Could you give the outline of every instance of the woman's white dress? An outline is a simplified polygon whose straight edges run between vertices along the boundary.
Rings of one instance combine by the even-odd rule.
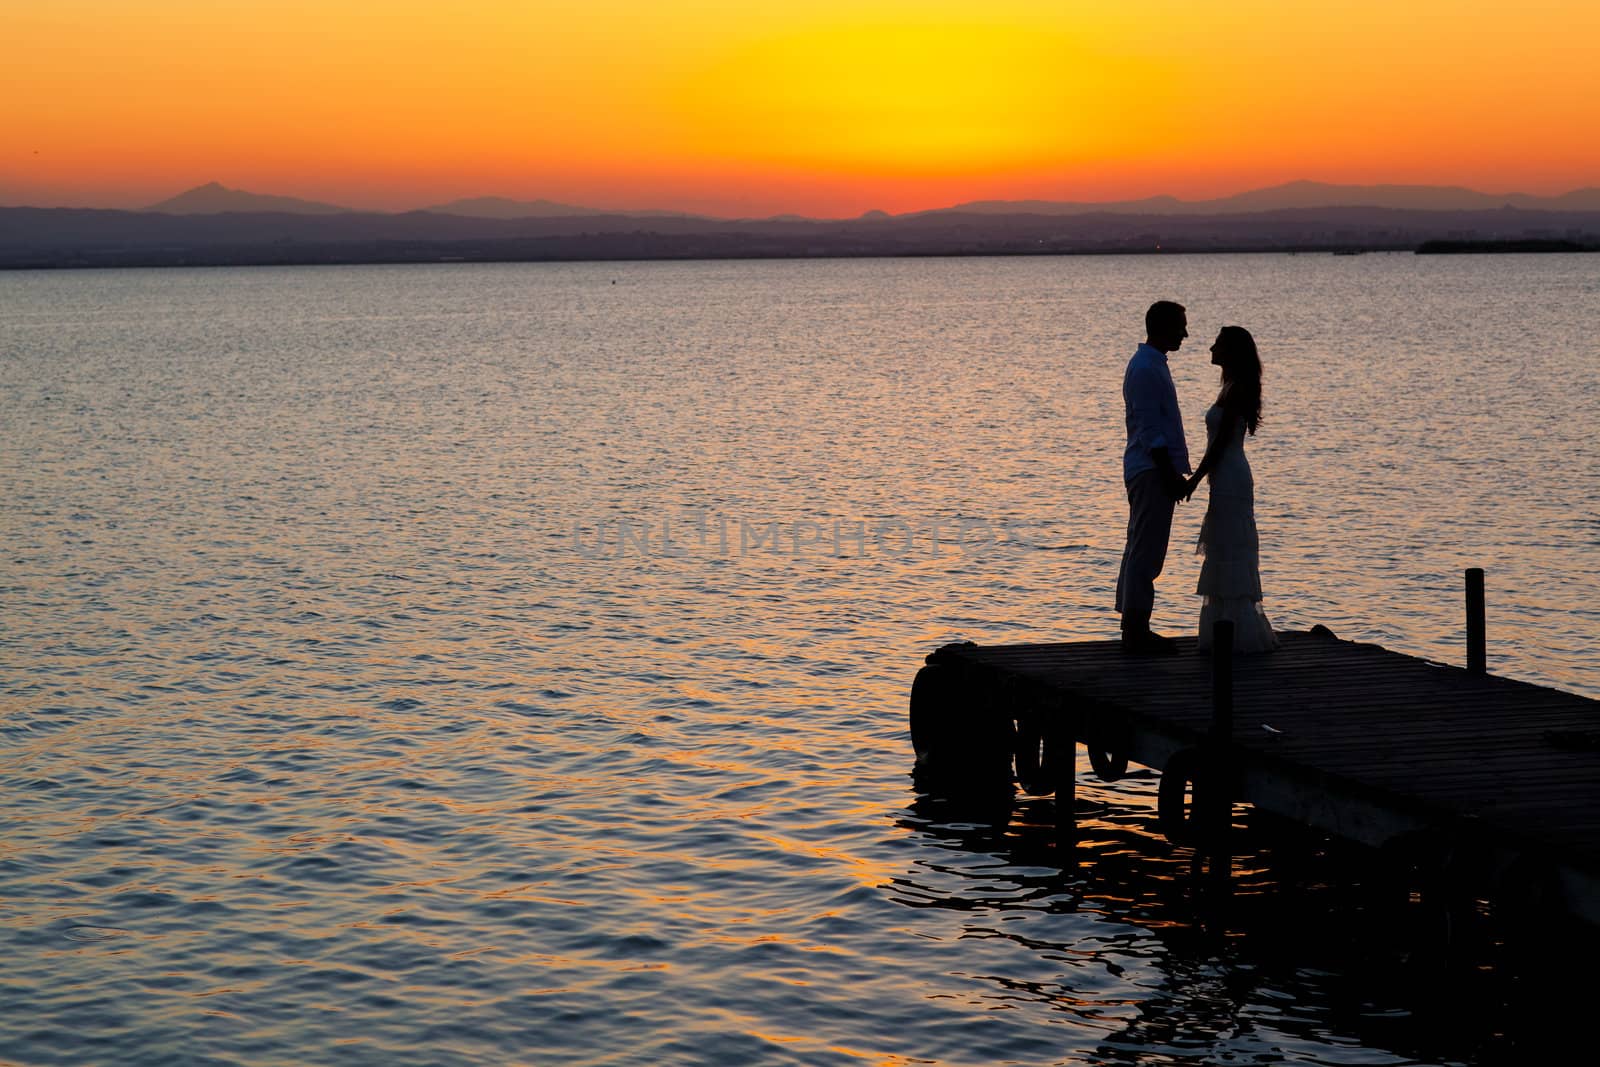
[[[1226,619],[1234,623],[1234,648],[1236,652],[1266,652],[1278,647],[1278,640],[1263,609],[1259,569],[1259,545],[1253,507],[1253,477],[1244,449],[1246,423],[1243,416],[1234,416],[1225,430],[1230,436],[1208,477],[1209,500],[1196,551],[1204,556],[1196,591],[1202,598],[1198,640],[1201,651],[1211,646],[1213,623]],[[1223,431],[1224,411],[1219,405],[1212,405],[1205,417],[1209,441]]]

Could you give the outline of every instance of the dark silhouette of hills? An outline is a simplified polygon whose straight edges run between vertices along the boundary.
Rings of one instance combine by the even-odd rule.
[[[351,212],[350,208],[289,197],[259,194],[228,188],[214,181],[186,191],[174,197],[142,209],[147,212],[171,214],[215,214],[229,212],[278,212],[321,215]]]
[[[1151,215],[1219,215],[1308,208],[1359,207],[1441,211],[1492,210],[1508,206],[1525,210],[1600,211],[1600,187],[1583,188],[1549,198],[1520,193],[1488,194],[1453,186],[1401,185],[1345,185],[1301,180],[1215,199],[1190,201],[1168,196],[1109,202],[985,200],[894,216],[878,210],[867,211],[858,218],[922,217],[943,214],[1012,215],[1016,214],[1073,215],[1100,213]],[[605,210],[541,199],[523,201],[493,195],[460,199],[419,209],[429,213],[488,219],[612,217],[714,219],[706,215],[670,210]],[[281,212],[297,214],[360,213],[351,208],[288,197],[251,193],[210,182],[142,210],[172,214],[215,214],[231,212]],[[794,214],[781,214],[764,221],[821,221]]]
[[[1528,210],[1561,210],[1600,211],[1600,188],[1584,188],[1551,198],[1519,193],[1487,194],[1460,187],[1415,185],[1341,185],[1302,180],[1213,200],[1185,201],[1167,195],[1121,202],[979,201],[919,214],[946,212],[993,214],[1082,214],[1096,212],[1162,215],[1212,215],[1329,207],[1364,207],[1409,210],[1455,211],[1489,210],[1508,206]]]
[[[570,205],[542,199],[522,201],[500,197],[486,196],[461,199],[421,209],[427,212],[468,217],[505,219],[537,217],[542,218],[575,217],[591,217],[610,214],[624,217],[647,218],[700,218],[705,217],[682,212],[662,210],[635,210],[608,212],[593,208]]]
[[[849,220],[781,218],[732,220],[679,215],[561,214],[490,217],[428,210],[393,214],[346,211],[317,214],[286,210],[180,214],[80,209],[0,208],[0,268],[28,267],[649,259],[1271,251],[1413,250],[1427,241],[1470,242],[1489,249],[1511,242],[1562,242],[1586,248],[1600,247],[1600,208],[1548,207],[1548,203],[1587,205],[1600,191],[1586,190],[1523,207],[1495,197],[1495,206],[1441,209],[1350,205],[1249,208],[1318,194],[1309,182],[1228,198],[1223,209],[1200,211],[1166,197],[1118,210],[1025,210],[1031,203],[891,216],[875,210]]]

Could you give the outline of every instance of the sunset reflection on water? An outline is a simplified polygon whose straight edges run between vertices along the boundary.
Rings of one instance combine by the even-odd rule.
[[[1361,900],[1341,894],[1343,852],[1242,824],[1233,922],[1216,933],[1198,910],[1188,857],[1154,833],[1152,777],[1079,785],[1081,846],[1062,855],[1049,801],[1015,797],[976,812],[914,793],[904,707],[914,671],[940,643],[1105,638],[1122,531],[1120,372],[1153,294],[1188,303],[1194,336],[1172,363],[1193,439],[1215,386],[1202,341],[1225,321],[1250,325],[1264,347],[1267,417],[1253,441],[1267,606],[1276,621],[1460,663],[1462,567],[1488,568],[1490,670],[1595,696],[1599,517],[1581,490],[1600,481],[1588,428],[1600,422],[1600,381],[1573,314],[1596,286],[1585,257],[1202,257],[19,273],[0,278],[0,374],[11,431],[0,444],[8,564],[0,907],[8,957],[0,1055],[24,1062],[394,1062],[683,1063],[1299,1062],[1450,1063],[1518,1037],[1492,952],[1446,1028],[1433,1025]],[[1195,616],[1194,503],[1180,509],[1155,624],[1181,632]],[[680,551],[583,550],[597,529],[669,523]],[[868,531],[837,554],[792,539],[837,522]],[[789,543],[739,549],[741,522]],[[991,539],[933,544],[981,519]]]

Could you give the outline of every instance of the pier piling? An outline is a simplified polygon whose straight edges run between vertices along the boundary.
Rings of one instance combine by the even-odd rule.
[[[1212,700],[1211,717],[1206,740],[1206,774],[1197,783],[1197,810],[1213,876],[1225,880],[1231,866],[1231,856],[1227,838],[1231,823],[1233,762],[1232,757],[1233,719],[1234,623],[1225,620],[1214,623],[1211,655]]]
[[[1481,675],[1486,673],[1485,597],[1485,571],[1475,567],[1465,570],[1466,633],[1467,639],[1467,669],[1470,673]]]

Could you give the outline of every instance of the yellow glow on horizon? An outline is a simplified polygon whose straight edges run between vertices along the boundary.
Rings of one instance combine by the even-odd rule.
[[[825,0],[766,8],[725,0],[598,0],[579,7],[547,0],[316,2],[309,0],[0,0],[7,59],[0,76],[0,202],[145,203],[210,179],[258,191],[400,208],[464,195],[542,196],[598,205],[795,210],[913,210],[981,197],[1101,199],[1164,193],[1201,197],[1302,177],[1334,181],[1466,184],[1493,191],[1555,192],[1600,181],[1600,74],[1589,53],[1600,36],[1600,6],[1586,0],[1461,5],[1453,0],[1180,3],[1175,0],[993,0],[985,6],[941,0]]]
[[[870,22],[806,28],[731,49],[687,78],[674,95],[694,150],[709,158],[732,156],[765,164],[898,176],[934,173],[991,172],[1139,150],[1139,115],[1155,112],[1166,92],[1159,82],[1128,85],[1110,58],[1092,52],[1068,34],[1027,25],[966,22],[930,24]]]

